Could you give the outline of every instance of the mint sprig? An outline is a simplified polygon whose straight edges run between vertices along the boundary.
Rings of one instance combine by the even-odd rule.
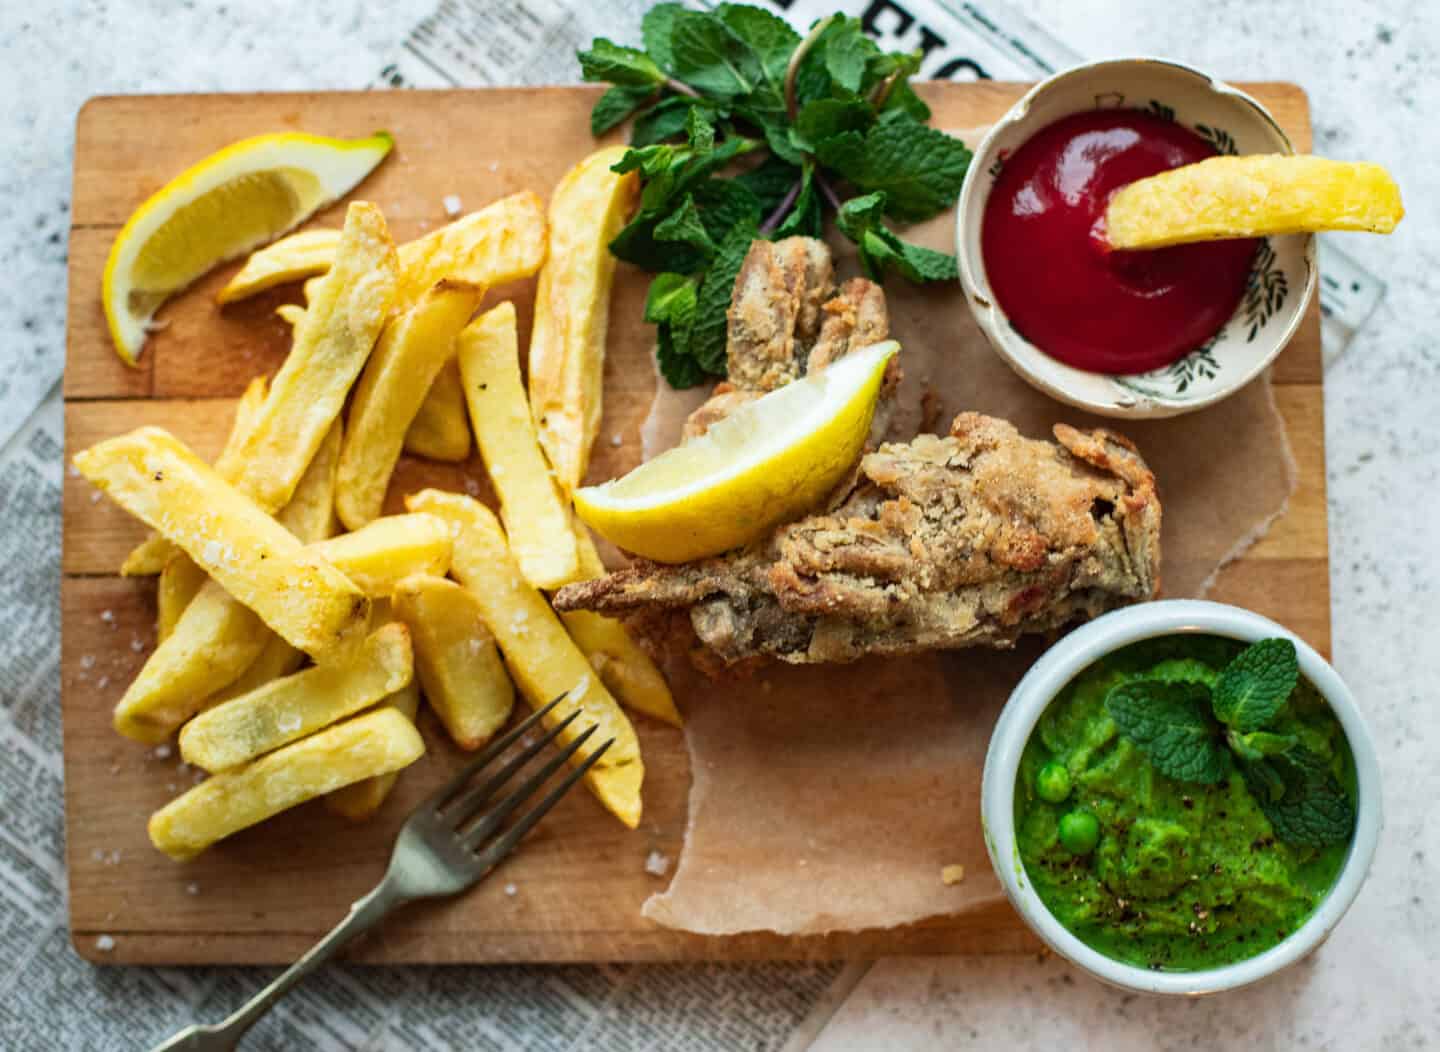
[[[1276,722],[1299,679],[1298,661],[1292,641],[1271,638],[1253,644],[1231,661],[1210,683],[1186,662],[1169,662],[1163,677],[1122,682],[1108,692],[1104,706],[1122,735],[1140,749],[1159,772],[1178,781],[1212,785],[1222,780],[1233,765],[1238,767],[1248,789],[1281,841],[1317,847],[1347,840],[1355,822],[1354,807],[1327,764],[1293,735],[1268,726]]]
[[[917,283],[955,279],[954,257],[904,242],[889,224],[927,220],[954,203],[972,155],[962,142],[926,125],[930,113],[908,83],[919,67],[919,53],[885,53],[867,36],[859,19],[836,15],[818,21],[804,38],[778,16],[756,6],[723,3],[708,12],[664,2],[650,9],[642,23],[643,48],[626,47],[600,37],[578,56],[584,80],[611,84],[591,113],[592,129],[598,136],[631,118],[631,148],[614,169],[639,172],[643,188],[639,212],[610,244],[615,256],[657,274],[692,278],[697,297],[693,311],[657,312],[659,364],[671,386],[691,386],[725,373],[724,318],[737,261],[733,250],[743,230],[753,237],[820,236],[829,217],[858,246],[861,265],[874,281],[893,273]]]

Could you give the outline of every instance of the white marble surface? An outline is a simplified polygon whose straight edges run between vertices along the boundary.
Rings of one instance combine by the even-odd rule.
[[[1234,78],[1296,80],[1310,92],[1321,153],[1385,161],[1400,179],[1410,213],[1405,226],[1389,241],[1352,238],[1346,246],[1391,283],[1386,303],[1326,378],[1336,664],[1360,695],[1374,723],[1385,771],[1387,828],[1373,875],[1351,915],[1315,959],[1260,989],[1198,1004],[1152,1003],[1109,992],[1051,960],[899,961],[877,966],[820,1037],[823,1049],[959,1047],[1070,1048],[1420,1048],[1440,1043],[1440,993],[1432,975],[1440,957],[1440,761],[1440,727],[1433,684],[1440,683],[1440,648],[1430,637],[1440,621],[1440,436],[1440,355],[1429,331],[1440,294],[1434,204],[1440,191],[1440,142],[1430,116],[1440,109],[1440,4],[1402,0],[1219,0],[1213,2],[1032,0],[1023,6],[1062,40],[1089,55],[1147,52],[1172,55]],[[49,386],[58,375],[64,310],[64,246],[74,114],[86,96],[105,92],[361,87],[368,82],[409,27],[432,8],[434,0],[334,1],[320,5],[261,0],[227,5],[140,0],[75,0],[39,5],[0,2],[0,91],[7,148],[0,183],[0,382]]]

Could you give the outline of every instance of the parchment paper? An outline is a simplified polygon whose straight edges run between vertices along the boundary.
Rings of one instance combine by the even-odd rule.
[[[1046,644],[1034,639],[1009,652],[972,650],[838,666],[774,666],[746,680],[712,684],[678,660],[667,669],[685,712],[693,778],[686,843],[671,886],[648,901],[643,913],[663,925],[710,934],[766,930],[795,935],[894,926],[992,904],[1003,896],[986,856],[979,815],[980,776],[991,729],[1007,695]],[[904,441],[920,429],[927,390],[939,431],[963,408],[1011,419],[1027,435],[1049,437],[1052,423],[1110,427],[1134,439],[1157,477],[1163,508],[1163,596],[1202,596],[1216,570],[1255,541],[1283,510],[1294,487],[1294,466],[1267,376],[1210,409],[1174,419],[1148,422],[1105,421],[1065,407],[1029,387],[994,353],[976,326],[956,285],[922,290],[897,279],[886,284],[893,334],[901,341],[905,378],[890,439]],[[657,450],[675,443],[682,401],[662,392],[646,429]],[[953,247],[953,214],[909,230],[912,240],[948,251]],[[963,864],[964,881],[947,887],[940,878],[942,866]],[[853,260],[833,238],[842,277],[858,272]],[[1035,280],[1058,280],[1037,259]],[[962,138],[978,143],[978,130],[965,130]]]

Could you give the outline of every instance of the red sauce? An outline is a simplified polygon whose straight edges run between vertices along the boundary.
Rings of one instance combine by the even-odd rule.
[[[1120,187],[1147,176],[1214,156],[1216,151],[1199,136],[1176,123],[1133,110],[1100,110],[1068,116],[1042,129],[1007,158],[987,203],[982,230],[982,251],[990,287],[1016,330],[1037,347],[1063,362],[1090,371],[1121,374],[1143,372],[1169,364],[1209,340],[1233,314],[1245,290],[1256,240],[1230,240],[1137,251],[1111,251],[1103,235],[1103,217],[1110,195]]]

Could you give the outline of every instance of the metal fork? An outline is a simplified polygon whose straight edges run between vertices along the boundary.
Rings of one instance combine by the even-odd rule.
[[[486,809],[492,798],[519,769],[565,730],[580,715],[578,710],[512,757],[484,781],[472,786],[468,783],[560,703],[566,695],[560,695],[493,744],[416,808],[399,832],[385,876],[373,890],[353,904],[348,915],[314,947],[236,1012],[218,1024],[189,1026],[154,1048],[152,1052],[225,1052],[236,1048],[243,1036],[289,989],[324,963],[348,942],[376,926],[397,907],[418,899],[451,896],[474,885],[511,852],[519,841],[598,760],[615,740],[604,741],[530,809],[500,834],[501,825],[583,746],[598,728],[592,725],[518,787]]]

